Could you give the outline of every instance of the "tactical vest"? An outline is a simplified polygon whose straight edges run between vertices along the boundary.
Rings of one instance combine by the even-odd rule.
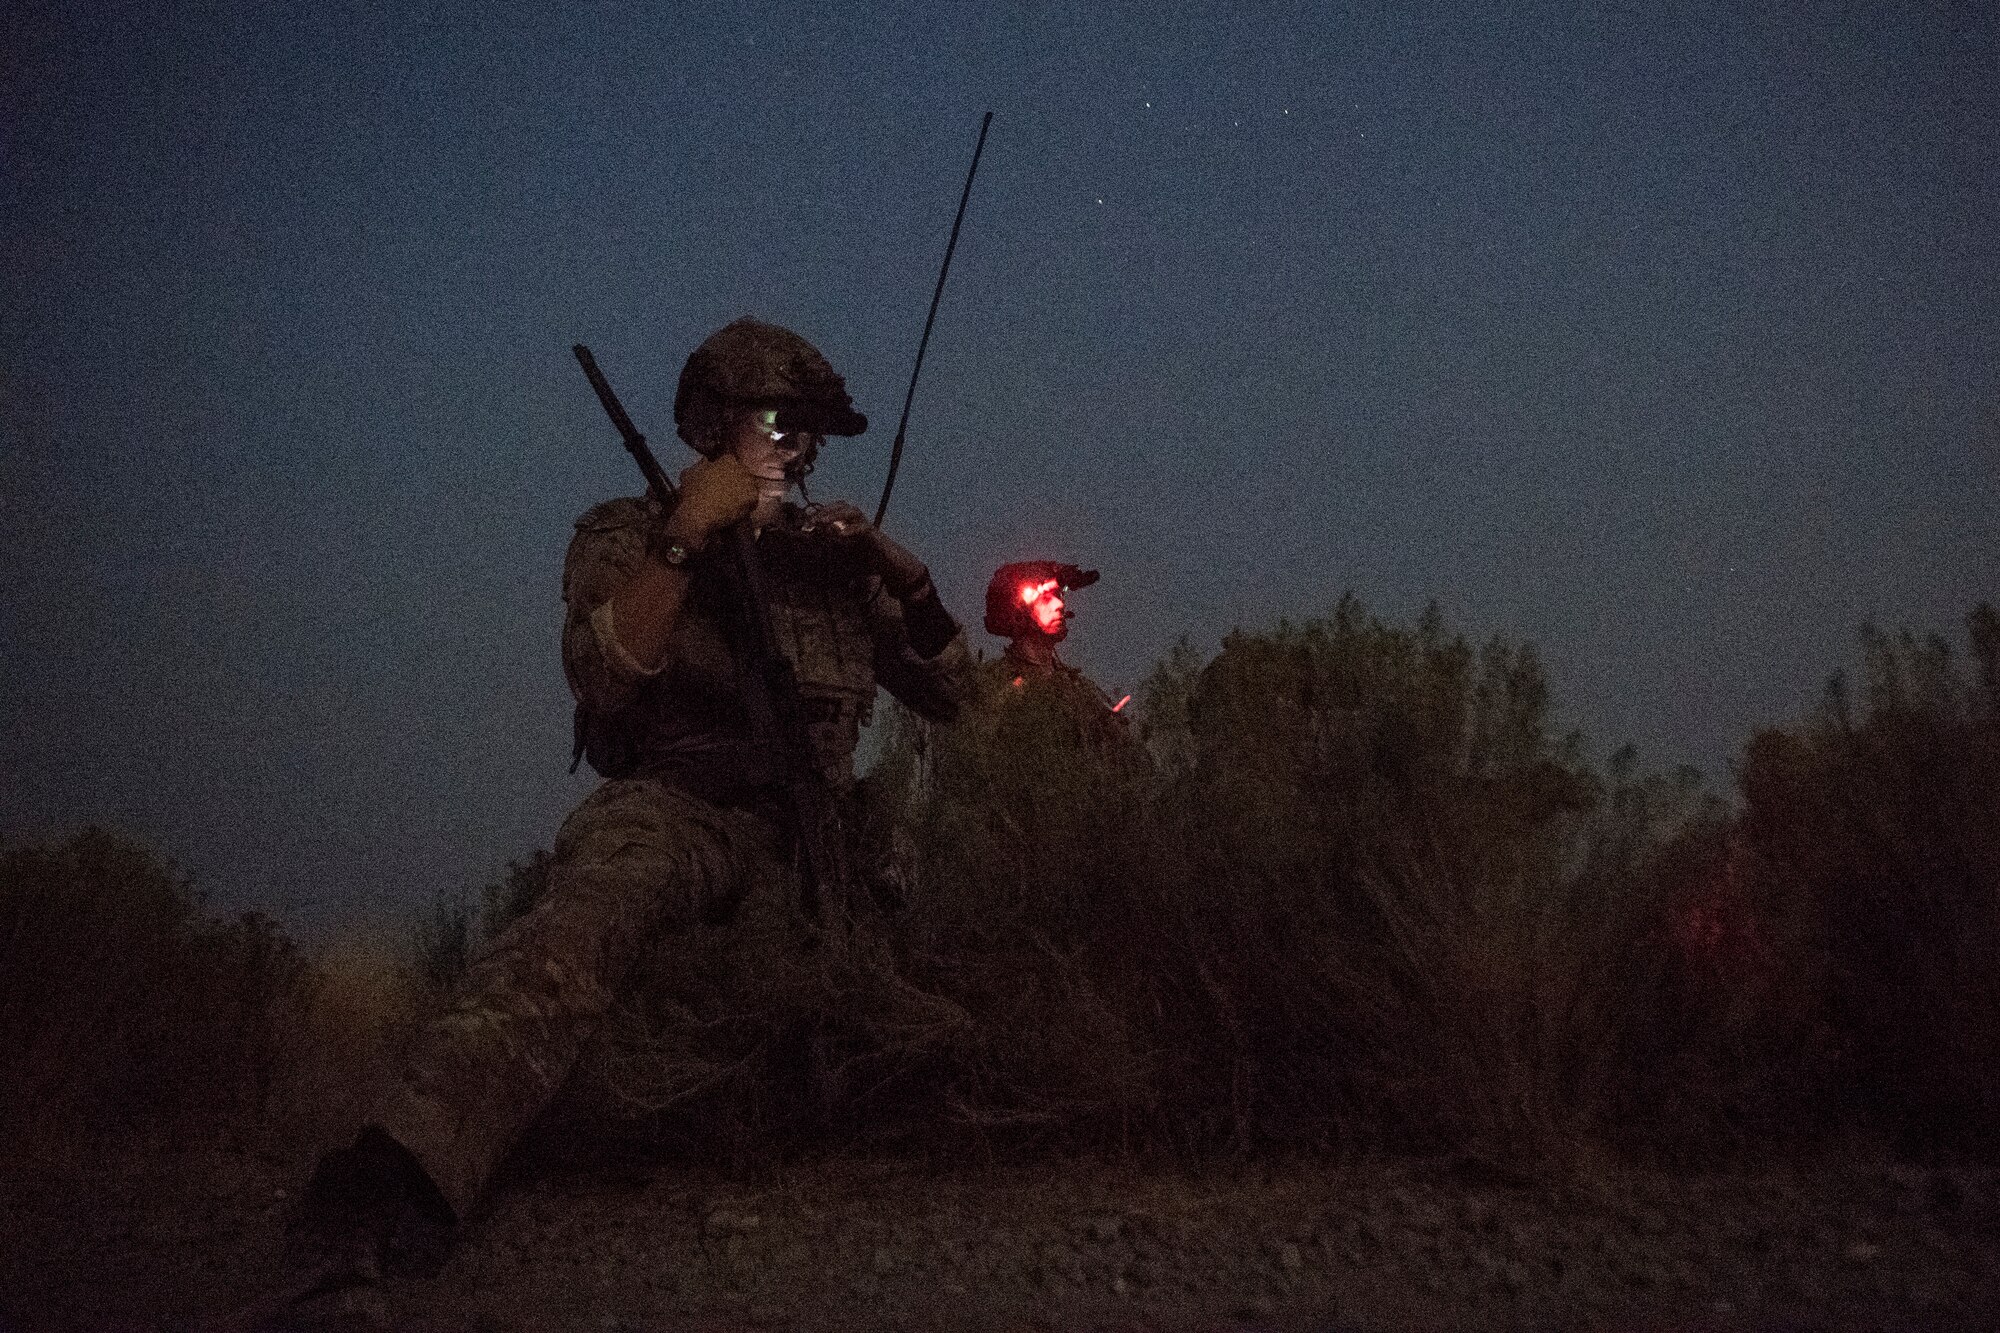
[[[787,772],[783,738],[754,738],[744,692],[753,687],[748,619],[728,598],[727,545],[718,541],[691,562],[693,580],[666,666],[627,706],[605,715],[577,706],[572,771],[580,754],[604,777],[656,776],[710,799],[728,800],[784,782]],[[780,524],[767,529],[757,542],[764,586],[777,642],[797,681],[811,751],[823,777],[839,791],[853,786],[852,752],[872,712],[876,686],[871,605],[879,587],[854,554],[823,537]]]

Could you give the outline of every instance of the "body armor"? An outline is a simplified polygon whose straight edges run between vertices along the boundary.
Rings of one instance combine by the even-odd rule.
[[[578,705],[579,738],[591,766],[606,778],[655,777],[707,799],[733,805],[753,800],[782,784],[785,773],[783,741],[752,734],[744,690],[748,672],[740,610],[730,605],[723,543],[715,543],[690,561],[693,577],[665,669],[641,685],[629,701],[609,712]],[[836,791],[854,785],[852,758],[861,729],[872,717],[886,597],[857,556],[827,536],[800,531],[800,511],[791,506],[758,539],[771,620],[799,687],[816,763]],[[635,498],[598,505],[581,520],[573,560],[585,542],[639,541],[652,507]]]

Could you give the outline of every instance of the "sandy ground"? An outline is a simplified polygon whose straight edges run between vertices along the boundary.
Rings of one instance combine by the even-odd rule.
[[[1117,1330],[1629,1329],[1633,1330],[2000,1329],[2000,1178],[1991,1167],[1911,1165],[1878,1155],[1830,1154],[1813,1161],[1694,1178],[1603,1167],[1561,1178],[1517,1176],[1479,1163],[1372,1159],[1226,1168],[1200,1176],[1065,1159],[1016,1165],[852,1157],[797,1166],[752,1183],[678,1165],[613,1179],[546,1173],[505,1181],[437,1281],[395,1281],[320,1303],[314,1326],[462,1332],[872,1329]],[[291,1166],[251,1153],[212,1149],[100,1152],[0,1179],[0,1331],[212,1330],[297,1280],[280,1266],[279,1226],[298,1177]]]

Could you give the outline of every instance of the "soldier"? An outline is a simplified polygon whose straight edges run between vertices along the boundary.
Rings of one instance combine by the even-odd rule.
[[[789,881],[793,856],[781,755],[752,729],[745,704],[746,652],[724,565],[732,525],[751,523],[777,636],[800,685],[815,763],[838,794],[854,788],[853,754],[879,684],[925,718],[951,719],[972,689],[971,661],[959,627],[940,602],[925,565],[845,502],[803,508],[789,500],[826,435],[856,435],[866,427],[837,373],[809,342],[786,329],[744,318],[712,334],[685,362],[673,409],[679,435],[703,457],[682,472],[680,501],[667,513],[652,495],[604,501],[578,519],[564,568],[563,664],[578,705],[578,746],[605,779],[560,827],[546,894],[473,964],[447,1008],[420,1026],[390,1095],[353,1145],[322,1156],[289,1231],[295,1248],[362,1270],[429,1275],[443,1264],[458,1225],[517,1136],[550,1101],[649,942],[698,922],[727,924],[743,903]]]
[[[1039,560],[1005,564],[994,573],[987,587],[984,626],[988,632],[1010,640],[995,666],[1010,690],[1025,690],[1031,683],[1056,692],[1069,712],[1080,719],[1092,734],[1124,735],[1123,698],[1115,702],[1080,670],[1060,659],[1056,645],[1066,638],[1073,614],[1064,595],[1096,583],[1099,573],[1070,564]]]

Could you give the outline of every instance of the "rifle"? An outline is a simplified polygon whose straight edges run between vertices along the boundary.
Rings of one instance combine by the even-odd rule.
[[[796,678],[776,636],[752,526],[747,519],[731,527],[729,573],[734,602],[744,616],[752,671],[746,698],[754,735],[777,743],[786,760],[787,792],[804,866],[800,896],[807,920],[818,926],[825,897],[833,899],[835,918],[844,924],[854,900],[855,880],[846,833],[835,798],[815,760]],[[660,504],[670,512],[679,495],[627,414],[585,345],[572,348],[589,382]]]

